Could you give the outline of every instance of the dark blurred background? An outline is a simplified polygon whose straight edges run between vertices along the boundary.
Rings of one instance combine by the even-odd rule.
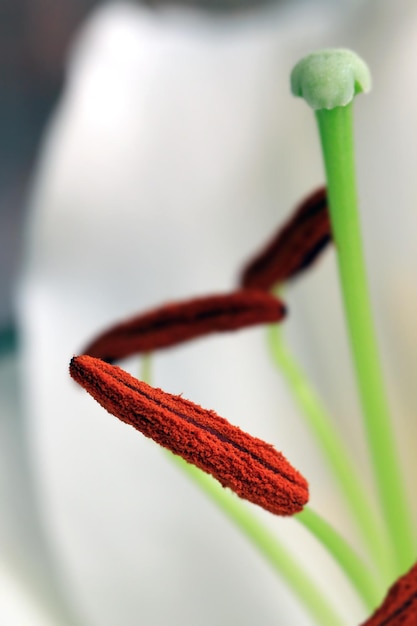
[[[97,0],[0,0],[0,353],[11,349],[15,343],[13,304],[13,289],[18,271],[22,245],[22,228],[27,202],[28,185],[43,131],[59,95],[64,78],[67,55],[73,34],[90,11],[101,2]],[[157,9],[165,4],[179,4],[197,7],[204,11],[245,11],[266,3],[261,0],[186,0],[175,2],[171,0],[150,0],[144,4]]]
[[[3,350],[10,348],[14,341],[13,320],[13,287],[18,270],[22,244],[21,239],[22,225],[25,214],[27,188],[43,129],[60,93],[68,47],[74,31],[89,11],[97,4],[97,0],[0,0],[0,333],[0,345]]]

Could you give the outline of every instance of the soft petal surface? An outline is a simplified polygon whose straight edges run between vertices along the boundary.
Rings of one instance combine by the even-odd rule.
[[[11,349],[11,344],[5,349],[3,343],[0,353],[0,396],[1,402],[0,425],[0,587],[0,623],[9,626],[28,624],[35,626],[50,626],[57,623],[61,626],[75,626],[76,622],[72,610],[64,599],[62,575],[57,569],[54,556],[51,552],[49,543],[44,534],[37,501],[37,480],[33,475],[20,399],[19,363],[15,351]]]

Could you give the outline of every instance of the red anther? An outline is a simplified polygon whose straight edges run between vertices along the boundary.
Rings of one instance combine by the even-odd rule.
[[[144,353],[176,345],[183,342],[216,332],[232,331],[259,324],[273,323],[282,320],[286,313],[284,304],[270,294],[251,290],[241,290],[228,294],[214,295],[166,304],[160,307],[117,324],[98,336],[82,351],[86,354],[111,362],[135,354]]]
[[[308,485],[304,477],[272,446],[244,432],[216,414],[178,396],[166,393],[134,378],[120,368],[87,355],[72,358],[70,366],[70,373],[74,380],[92,395],[101,406],[124,422],[129,424],[159,444],[215,477],[224,487],[228,487],[241,497],[275,514],[287,516],[300,512],[308,500]]]
[[[331,240],[331,229],[328,211],[326,188],[320,188],[304,200],[287,222],[265,248],[249,262],[242,274],[240,282],[242,287],[268,290],[293,278],[312,264]]]
[[[406,574],[399,578],[395,584],[390,588],[385,599],[380,607],[375,612],[362,626],[417,626],[417,562]]]

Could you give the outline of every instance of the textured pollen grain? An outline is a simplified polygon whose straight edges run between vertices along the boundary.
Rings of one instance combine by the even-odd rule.
[[[286,223],[260,253],[255,256],[247,265],[242,274],[240,282],[242,287],[268,290],[275,286],[293,278],[312,264],[331,240],[331,229],[327,201],[326,188],[322,187],[306,198]]]
[[[168,304],[132,318],[113,326],[95,338],[88,346],[83,349],[83,353],[111,362],[136,354],[148,352],[173,346],[183,342],[216,332],[232,331],[259,324],[278,322],[285,317],[285,308],[283,303],[269,294],[250,290],[241,290],[232,293],[204,297]]]
[[[390,588],[386,597],[382,604],[368,620],[361,625],[364,626],[417,626],[417,562],[404,576],[400,577],[394,585]]]
[[[178,396],[167,393],[134,378],[118,367],[87,355],[72,358],[69,371],[73,379],[92,395],[101,406],[124,422],[129,424],[159,444],[215,477],[224,487],[228,487],[241,497],[277,515],[291,515],[301,511],[308,500],[308,484],[302,475],[292,467],[285,457],[270,445],[244,432],[216,414]]]

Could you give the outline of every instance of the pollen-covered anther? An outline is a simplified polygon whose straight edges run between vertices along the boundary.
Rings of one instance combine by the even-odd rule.
[[[289,219],[273,238],[247,265],[242,274],[240,282],[242,287],[268,290],[293,278],[306,269],[316,260],[332,239],[326,189],[321,187],[307,197],[296,209]]]
[[[399,578],[395,584],[390,588],[382,604],[368,620],[361,625],[364,626],[416,626],[417,622],[417,562],[406,574]]]
[[[133,317],[115,325],[99,335],[82,351],[86,354],[111,362],[136,354],[150,352],[158,349],[170,347],[186,341],[217,332],[233,331],[256,325],[278,322],[282,320],[286,313],[284,303],[269,294],[245,289],[231,293],[201,297],[180,302],[174,302]]]
[[[216,414],[178,396],[167,393],[136,379],[118,367],[87,355],[72,358],[70,366],[70,374],[101,406],[124,422],[129,424],[151,439],[213,476],[225,487],[232,489],[239,496],[275,514],[287,516],[300,512],[308,500],[308,484],[304,477],[272,446],[244,432]]]

